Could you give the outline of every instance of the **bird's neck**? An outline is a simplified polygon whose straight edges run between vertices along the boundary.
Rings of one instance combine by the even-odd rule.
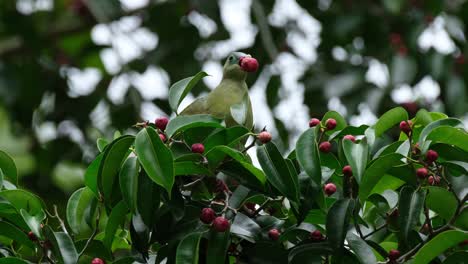
[[[246,90],[247,92],[247,86],[245,82],[245,79],[233,78],[226,78],[224,76],[220,84],[217,88],[218,89],[223,90],[226,92],[237,94],[243,94]]]

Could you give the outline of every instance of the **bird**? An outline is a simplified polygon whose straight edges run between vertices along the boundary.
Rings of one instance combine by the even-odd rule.
[[[255,72],[258,68],[258,61],[250,55],[240,52],[231,52],[227,58],[223,68],[223,76],[221,81],[217,87],[205,96],[199,98],[194,101],[183,110],[180,115],[210,114],[216,118],[223,119],[227,127],[238,125],[242,125],[252,130],[253,124],[253,119],[252,106],[248,92],[248,87],[245,81],[249,72]],[[245,105],[247,111],[242,124],[237,123],[231,112],[231,108],[236,105]]]

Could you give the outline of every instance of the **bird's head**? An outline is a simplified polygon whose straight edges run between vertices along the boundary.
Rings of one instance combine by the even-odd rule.
[[[245,79],[248,72],[255,72],[258,68],[258,64],[257,60],[250,55],[240,52],[233,52],[229,54],[229,55],[224,65],[223,74],[224,78],[241,79]]]

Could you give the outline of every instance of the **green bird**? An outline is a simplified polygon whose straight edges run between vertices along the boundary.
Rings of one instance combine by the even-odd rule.
[[[256,71],[258,68],[258,61],[247,54],[239,52],[232,52],[228,57],[223,68],[223,77],[219,85],[207,95],[199,98],[193,102],[180,113],[182,115],[209,114],[217,118],[224,119],[227,127],[234,126],[239,124],[235,119],[232,115],[232,111],[237,111],[234,109],[239,109],[245,113],[242,118],[243,122],[240,124],[250,129],[253,127],[253,120],[252,107],[246,82],[247,73]]]

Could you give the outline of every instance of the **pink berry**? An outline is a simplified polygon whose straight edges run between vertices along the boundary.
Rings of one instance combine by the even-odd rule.
[[[216,218],[216,214],[213,209],[209,208],[203,208],[200,215],[200,219],[203,223],[208,224],[210,224]]]
[[[320,124],[320,120],[316,118],[312,118],[309,122],[309,127],[314,127]]]
[[[161,141],[166,142],[167,139],[165,135],[163,134],[159,134],[159,136],[161,140]]]
[[[342,172],[345,176],[349,176],[348,177],[353,175],[352,173],[352,169],[350,165],[347,165],[343,167]]]
[[[393,261],[399,258],[400,256],[400,252],[398,251],[399,250],[393,249],[389,251],[389,255],[388,256],[389,260]]]
[[[276,241],[279,239],[280,235],[280,231],[276,229],[271,229],[270,231],[269,229],[268,235],[271,240]]]
[[[164,117],[160,117],[162,118],[157,118],[155,121],[155,125],[158,129],[163,130],[165,130],[169,121],[168,118]]]
[[[329,183],[324,186],[324,191],[327,196],[329,196],[333,195],[336,191],[337,190],[336,185],[332,183]]]
[[[254,58],[248,57],[243,57],[239,60],[239,64],[241,68],[241,69],[247,72],[254,72],[258,70],[259,66],[259,65],[258,61]]]
[[[357,141],[356,140],[356,138],[352,135],[346,135],[342,138],[345,140],[351,140],[353,142]]]
[[[399,126],[401,131],[405,133],[405,134],[409,134],[411,132],[412,128],[411,129],[412,125],[412,121],[408,120],[406,121],[401,121]]]
[[[418,178],[423,179],[425,179],[426,178],[428,174],[428,170],[425,168],[420,168],[416,170],[416,174]]]
[[[213,222],[213,227],[215,231],[220,232],[224,232],[229,229],[230,225],[229,221],[225,218],[221,216],[217,217],[216,217]]]
[[[332,130],[336,128],[337,124],[336,120],[332,118],[328,118],[330,119],[327,119],[325,125],[328,130]]]
[[[204,145],[200,143],[197,143],[192,145],[191,150],[194,154],[195,153],[203,154],[205,150]]]
[[[431,163],[437,160],[438,158],[438,153],[436,151],[432,150],[428,150],[426,154],[426,161],[429,163]]]
[[[441,179],[440,178],[439,176],[429,176],[428,179],[428,183],[431,185],[437,185],[439,184]]]
[[[91,263],[92,264],[105,264],[105,261],[99,258],[94,258]]]
[[[324,153],[329,153],[331,150],[331,143],[327,141],[323,141],[325,142],[320,143],[319,148],[320,151]]]
[[[322,241],[324,238],[322,234],[319,230],[316,230],[310,233],[310,238],[314,241]]]
[[[261,132],[258,136],[258,139],[263,143],[265,144],[271,141],[272,139],[272,137],[270,133],[266,131]]]

